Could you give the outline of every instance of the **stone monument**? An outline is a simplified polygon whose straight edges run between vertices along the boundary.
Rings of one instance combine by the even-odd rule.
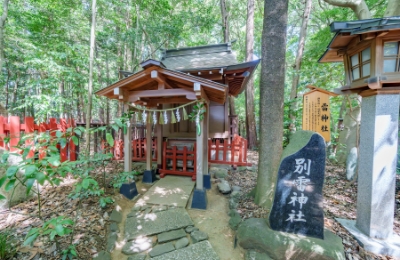
[[[304,235],[324,239],[324,224],[322,187],[323,187],[325,167],[325,142],[323,137],[317,133],[306,131],[300,131],[293,136],[289,145],[285,151],[279,169],[274,201],[272,209],[269,218],[270,225],[273,230]]]

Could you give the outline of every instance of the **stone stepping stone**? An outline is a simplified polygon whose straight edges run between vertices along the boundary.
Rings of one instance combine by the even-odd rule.
[[[188,233],[190,233],[194,231],[198,231],[199,229],[193,226],[188,226],[190,227],[186,227],[185,231]]]
[[[137,254],[129,257],[128,258],[127,260],[145,260],[147,256],[146,254]]]
[[[111,222],[115,222],[120,223],[122,220],[122,214],[116,210],[113,210],[110,216],[110,220]]]
[[[175,230],[167,232],[162,233],[157,236],[159,244],[160,243],[162,243],[167,242],[181,238],[186,236],[186,232],[182,229],[177,229],[179,230]]]
[[[222,194],[229,194],[231,192],[231,188],[229,182],[225,180],[221,180],[221,181],[217,186],[219,190]]]
[[[193,242],[193,244],[201,241],[206,240],[208,239],[208,235],[205,233],[201,231],[193,231],[191,234],[192,244]]]
[[[194,224],[192,220],[185,209],[180,208],[173,209],[144,215],[140,215],[137,217],[127,218],[125,225],[125,237],[128,241],[132,240],[141,235],[146,236],[158,234],[169,231],[187,227],[188,226],[193,226]]]
[[[114,222],[112,222],[109,226],[109,232],[112,233],[117,233],[119,232],[119,228],[117,224]]]
[[[145,237],[140,237],[133,241],[128,242],[123,246],[122,251],[124,254],[128,255],[140,253],[145,251],[152,247],[152,239]]]
[[[95,260],[111,260],[111,254],[109,252],[101,251],[99,252],[97,257],[93,258]]]
[[[154,247],[149,253],[150,257],[153,257],[165,254],[166,253],[170,252],[175,250],[175,248],[172,242],[168,242],[170,243],[161,244]]]
[[[204,259],[211,260],[219,260],[219,258],[209,242],[210,241],[201,241],[203,242],[196,243],[184,248],[167,253],[153,258],[151,259],[153,260],[206,260]]]
[[[114,250],[118,237],[116,233],[110,233],[107,238],[106,251],[108,252],[112,252]]]
[[[175,249],[180,249],[186,247],[189,243],[189,239],[186,237],[184,237],[176,241],[175,245]]]

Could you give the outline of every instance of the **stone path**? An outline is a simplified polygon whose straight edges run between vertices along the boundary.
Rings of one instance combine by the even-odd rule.
[[[171,176],[167,176],[156,183],[137,201],[128,215],[125,221],[124,230],[120,231],[114,224],[110,224],[107,245],[107,252],[102,252],[94,259],[101,260],[107,260],[111,259],[109,252],[114,251],[117,235],[124,237],[124,244],[122,247],[122,253],[126,255],[128,260],[144,260],[148,259],[163,260],[219,260],[218,256],[208,241],[208,235],[197,228],[190,217],[185,208],[194,186],[191,178]],[[120,221],[119,212],[115,211],[111,214],[116,223]]]
[[[185,208],[192,192],[195,184],[195,182],[191,180],[191,177],[173,176],[167,176],[158,181],[139,199],[138,204],[148,204],[163,205],[179,207]]]

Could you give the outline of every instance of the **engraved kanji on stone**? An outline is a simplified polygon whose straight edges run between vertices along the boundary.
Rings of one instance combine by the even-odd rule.
[[[300,206],[300,209],[302,209],[303,204],[306,204],[308,200],[308,197],[303,195],[305,194],[303,193],[300,194],[302,195],[298,197],[297,194],[297,192],[293,192],[294,197],[293,195],[291,198],[290,196],[291,200],[288,204],[293,204],[294,207],[296,203],[297,202],[298,202]]]
[[[295,159],[296,164],[294,172],[295,173],[303,174],[304,172],[306,175],[310,175],[311,160],[309,159],[308,158],[306,163],[306,160],[303,158],[298,158],[300,159]]]
[[[293,184],[298,188],[296,189],[302,192],[304,192],[304,191],[310,182],[310,179],[305,179],[305,177],[304,176],[299,176],[295,181],[294,179]]]
[[[284,221],[288,221],[293,222],[293,221],[297,222],[301,221],[302,222],[306,222],[306,219],[302,218],[304,217],[304,215],[300,209],[298,214],[296,214],[295,210],[291,210],[292,213],[289,213],[289,218]]]

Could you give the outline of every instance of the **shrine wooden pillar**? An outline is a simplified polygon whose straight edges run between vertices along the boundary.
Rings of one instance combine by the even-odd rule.
[[[153,183],[156,179],[155,175],[155,171],[152,170],[152,130],[151,115],[150,112],[147,116],[146,125],[146,169],[143,174],[143,177],[142,182],[145,183]]]
[[[162,152],[163,136],[163,132],[162,130],[163,128],[158,119],[157,122],[156,128],[157,140],[157,169],[161,169],[162,165]],[[161,109],[162,107],[162,105],[158,106],[158,109]]]
[[[156,130],[157,142],[157,169],[161,169],[162,165],[162,153],[163,135],[163,128],[161,124],[160,125],[159,120],[157,120]]]
[[[131,120],[129,117],[129,121],[128,126],[125,133],[124,134],[124,171],[126,172],[130,172],[132,169],[132,131],[130,126],[131,124]],[[127,113],[129,112],[129,106],[128,104],[124,104],[124,112]]]
[[[208,99],[204,91],[201,87],[200,83],[194,83],[194,90],[198,99],[201,99],[206,108],[203,116],[203,120],[199,121],[201,131],[199,135],[197,132],[196,139],[196,187],[193,194],[192,205],[190,207],[200,209],[207,209],[207,195],[204,183],[204,176],[209,176],[208,173],[208,128],[209,112]],[[208,184],[205,186],[209,186]]]

